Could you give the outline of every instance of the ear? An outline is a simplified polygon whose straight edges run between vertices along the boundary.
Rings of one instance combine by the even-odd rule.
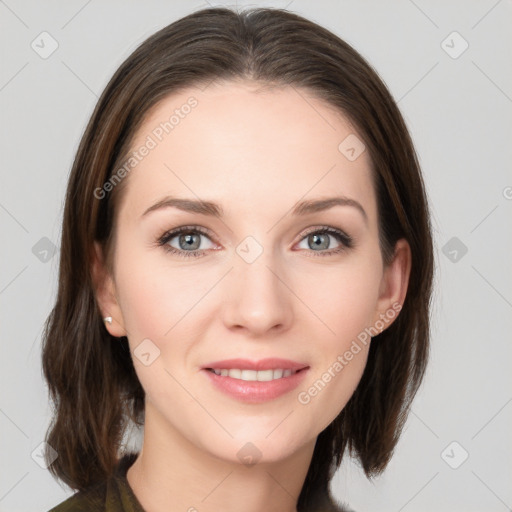
[[[102,318],[108,317],[112,317],[112,323],[104,322],[105,327],[113,337],[121,337],[127,335],[124,325],[124,321],[120,307],[117,300],[115,285],[113,278],[108,271],[104,263],[103,249],[99,243],[95,241],[92,253],[92,258],[91,267],[96,299]]]
[[[393,260],[385,267],[380,286],[378,302],[373,325],[386,324],[380,331],[381,332],[389,327],[397,317],[404,303],[407,291],[412,261],[410,247],[408,243],[405,239],[401,239],[396,242]]]

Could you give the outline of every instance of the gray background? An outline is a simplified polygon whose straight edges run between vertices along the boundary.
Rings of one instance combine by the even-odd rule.
[[[437,262],[432,331],[432,356],[426,377],[393,458],[385,473],[371,484],[357,465],[347,459],[333,480],[332,491],[359,512],[504,511],[512,509],[512,438],[511,333],[512,329],[511,214],[512,206],[511,139],[512,84],[511,1],[314,1],[259,2],[258,6],[286,7],[321,24],[348,41],[372,63],[387,84],[405,116],[419,154],[432,207]],[[40,364],[41,327],[54,301],[57,275],[59,235],[66,180],[79,139],[98,97],[116,68],[143,40],[163,26],[207,4],[198,2],[73,0],[48,2],[0,0],[1,69],[0,73],[1,155],[0,221],[2,229],[0,289],[2,344],[0,363],[0,511],[44,511],[73,493],[60,485],[36,462],[51,413]],[[59,46],[50,56],[42,55],[50,50],[53,38]],[[134,436],[129,443],[137,445],[141,437]],[[239,1],[238,6],[257,5]]]

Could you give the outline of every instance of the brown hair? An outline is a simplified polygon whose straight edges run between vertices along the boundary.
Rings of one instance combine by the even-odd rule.
[[[110,271],[115,230],[115,214],[123,186],[117,186],[101,200],[93,193],[108,181],[127,156],[133,137],[151,107],[171,93],[213,81],[248,79],[268,85],[290,85],[312,93],[345,115],[354,124],[370,155],[378,204],[380,246],[385,265],[391,261],[396,240],[404,237],[411,247],[412,263],[406,299],[397,319],[371,342],[366,368],[356,391],[335,420],[319,434],[307,476],[298,501],[298,510],[306,510],[316,495],[328,492],[328,485],[347,448],[358,458],[368,478],[382,472],[389,461],[426,368],[429,345],[429,315],[434,263],[430,220],[426,194],[419,165],[408,130],[395,102],[376,72],[351,46],[326,29],[287,10],[260,8],[237,12],[224,8],[208,8],[191,14],[163,28],[140,45],[117,70],[100,97],[80,143],[69,178],[63,220],[57,301],[47,320],[43,336],[42,367],[56,411],[45,440],[59,455],[48,469],[73,489],[83,490],[111,475],[121,455],[123,435],[130,422],[144,424],[144,392],[134,370],[126,337],[114,338],[105,329],[95,296],[91,271],[92,242],[101,242]]]

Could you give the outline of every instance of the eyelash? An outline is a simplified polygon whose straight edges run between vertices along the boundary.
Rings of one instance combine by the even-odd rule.
[[[198,233],[207,237],[212,238],[209,232],[197,226],[183,226],[181,227],[164,233],[157,241],[158,246],[162,246],[165,251],[183,258],[197,257],[201,257],[204,250],[185,251],[177,249],[168,245],[169,241],[179,235],[185,233],[189,234]],[[341,230],[327,226],[322,226],[319,228],[315,228],[306,232],[303,236],[300,241],[312,234],[325,233],[332,235],[341,243],[341,246],[335,249],[317,252],[313,250],[313,257],[325,257],[341,253],[353,247],[353,239]]]

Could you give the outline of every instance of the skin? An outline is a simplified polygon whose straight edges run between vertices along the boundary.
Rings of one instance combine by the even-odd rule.
[[[340,142],[355,131],[346,118],[323,101],[290,87],[258,90],[261,85],[246,81],[211,84],[203,91],[194,87],[167,97],[151,111],[133,141],[133,149],[140,147],[152,131],[193,95],[199,104],[130,172],[116,221],[114,275],[107,274],[99,245],[95,245],[94,270],[98,304],[104,316],[113,316],[113,323],[105,326],[113,336],[128,336],[131,352],[147,337],[161,353],[148,367],[133,356],[135,369],[146,394],[146,419],[142,451],[127,475],[128,483],[147,512],[174,510],[222,511],[295,511],[318,435],[340,413],[357,387],[367,361],[369,343],[307,404],[301,404],[296,397],[323,375],[366,327],[374,326],[381,314],[404,302],[410,270],[410,249],[404,239],[398,242],[393,263],[384,268],[378,241],[377,205],[367,150],[351,162],[337,149]],[[277,399],[258,404],[244,404],[216,390],[200,369],[209,362],[236,357],[258,360],[267,357],[280,357],[307,363],[310,367],[303,385]],[[168,253],[156,241],[168,230],[192,224],[211,230],[212,237],[200,235],[202,256],[187,258]],[[166,195],[214,201],[226,211],[222,219],[165,207],[140,218],[145,210]],[[302,217],[290,215],[298,200],[332,197],[341,194],[359,202],[367,213],[367,223],[356,207],[340,206]],[[338,254],[320,255],[343,244],[324,232],[321,249],[308,242],[307,228],[336,227],[354,238],[354,246]],[[248,235],[257,240],[264,252],[250,264],[235,251]],[[262,453],[257,465],[244,465],[236,454],[249,441]],[[167,244],[184,251],[191,250],[176,236]]]

